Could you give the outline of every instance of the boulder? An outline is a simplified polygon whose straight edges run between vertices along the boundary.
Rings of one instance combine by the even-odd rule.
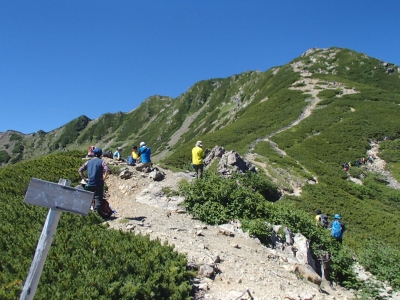
[[[320,285],[322,281],[321,277],[317,274],[311,266],[307,264],[296,264],[294,267],[294,272],[298,274],[302,277],[315,284]]]
[[[208,165],[216,158],[221,158],[224,153],[225,153],[225,149],[223,147],[215,146],[206,157],[203,161],[204,165]]]
[[[309,247],[309,243],[307,239],[301,234],[300,233],[296,233],[294,237],[294,242],[293,247],[297,250],[296,253],[296,257],[299,262],[303,264],[307,264],[311,266],[314,271],[315,269],[315,262],[311,255],[311,251]]]
[[[250,163],[243,160],[238,153],[232,150],[233,151],[225,152],[220,159],[218,166],[217,172],[225,176],[230,176],[235,172],[244,173],[247,171],[255,172],[256,170],[254,166]]]
[[[206,278],[211,278],[215,273],[214,267],[212,265],[204,264],[201,266],[200,266],[198,274],[201,276],[208,277]]]
[[[122,179],[127,179],[131,177],[133,173],[126,169],[124,170],[119,173],[119,177]]]
[[[164,179],[164,174],[161,172],[155,169],[154,170],[150,172],[148,178],[153,179],[155,181],[159,181]]]

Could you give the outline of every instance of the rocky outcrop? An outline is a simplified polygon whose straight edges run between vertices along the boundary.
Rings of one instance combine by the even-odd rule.
[[[244,173],[247,171],[256,172],[256,170],[255,166],[248,162],[244,161],[238,153],[232,150],[233,151],[226,152],[223,154],[219,162],[217,172],[222,175],[227,176],[231,176],[234,172]]]
[[[209,165],[210,165],[213,160],[217,158],[221,158],[224,153],[225,153],[225,149],[223,147],[215,146],[206,157],[203,161],[204,165],[208,166]]]
[[[315,284],[320,285],[322,281],[321,277],[320,277],[310,265],[306,264],[296,264],[294,267],[294,272],[298,274],[302,277]]]
[[[165,175],[156,168],[152,169],[148,177],[149,178],[155,180],[153,181],[158,181],[163,180]]]
[[[244,173],[247,171],[256,172],[255,166],[249,162],[245,161],[237,152],[232,150],[228,152],[222,147],[215,146],[209,153],[203,161],[203,162],[206,167],[210,166],[215,159],[219,159],[217,171],[220,175],[227,176],[231,176],[234,172]]]
[[[303,264],[307,264],[311,266],[315,271],[315,267],[316,268],[314,259],[312,258],[311,251],[309,247],[309,243],[307,239],[301,234],[300,233],[296,233],[294,237],[294,241],[293,248],[296,249],[296,257],[299,262]]]

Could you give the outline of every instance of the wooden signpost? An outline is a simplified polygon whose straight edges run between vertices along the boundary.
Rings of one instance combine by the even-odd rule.
[[[53,240],[62,211],[84,215],[88,214],[94,193],[85,190],[81,190],[70,187],[70,181],[65,179],[60,179],[58,184],[34,178],[32,178],[25,196],[24,203],[32,204],[50,208],[41,234],[31,266],[19,300],[28,300],[33,299],[49,249]]]

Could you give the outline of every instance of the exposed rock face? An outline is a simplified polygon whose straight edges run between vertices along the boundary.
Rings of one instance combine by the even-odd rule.
[[[299,274],[304,278],[311,282],[316,283],[314,284],[320,285],[322,281],[321,277],[317,274],[311,266],[307,264],[296,264],[294,268],[294,272]]]
[[[224,176],[231,176],[234,172],[244,173],[247,171],[256,172],[255,166],[248,162],[242,159],[240,155],[236,152],[232,150],[232,151],[227,152],[223,147],[215,146],[206,157],[203,161],[207,168],[215,159],[219,158],[219,160],[217,172]]]
[[[294,237],[294,242],[293,247],[298,250],[296,252],[296,257],[299,262],[303,264],[307,264],[310,265],[315,271],[315,262],[311,255],[311,253],[308,240],[301,234],[300,233],[296,233]]]
[[[122,169],[124,170],[120,171],[119,176],[122,179],[127,179],[131,177],[133,173],[131,172],[127,169]]]
[[[161,172],[156,168],[154,169],[150,172],[148,177],[151,179],[153,179],[155,181],[159,181],[163,179],[164,178],[164,174]]]
[[[223,147],[215,146],[206,157],[203,161],[203,162],[206,166],[210,164],[215,158],[221,158],[224,153],[225,153],[225,149]]]
[[[247,171],[256,172],[256,168],[250,163],[243,160],[238,153],[232,150],[233,151],[226,152],[223,154],[219,162],[217,171],[222,175],[226,176],[230,176],[235,172],[244,173]]]

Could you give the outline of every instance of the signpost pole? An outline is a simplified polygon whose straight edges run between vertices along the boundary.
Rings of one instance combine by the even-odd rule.
[[[50,208],[41,234],[31,266],[21,294],[20,296],[20,300],[30,300],[34,297],[47,255],[53,240],[62,211],[53,209]]]
[[[50,208],[42,231],[30,269],[21,294],[20,296],[20,300],[32,300],[36,292],[37,287],[43,268],[46,258],[56,232],[57,227],[62,211]],[[59,180],[61,181],[58,183],[64,186],[69,186],[71,182]]]

